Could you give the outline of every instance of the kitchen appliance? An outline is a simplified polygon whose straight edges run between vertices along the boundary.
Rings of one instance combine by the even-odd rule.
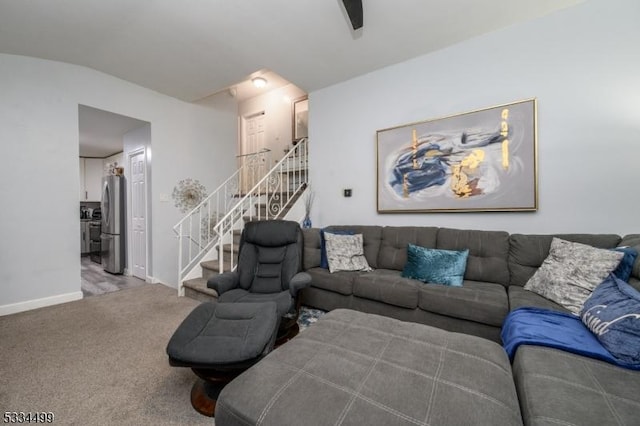
[[[81,256],[86,255],[90,253],[90,243],[89,226],[89,222],[86,220],[80,220],[80,248]]]
[[[101,248],[101,222],[98,220],[93,220],[88,222],[89,236],[89,250],[90,258],[93,262],[101,264],[102,263]]]
[[[84,206],[80,206],[80,219],[86,219],[90,218],[89,214],[89,210]]]
[[[107,272],[115,274],[120,274],[124,273],[125,259],[125,197],[124,176],[109,175],[102,178],[101,224],[101,257],[103,269]]]

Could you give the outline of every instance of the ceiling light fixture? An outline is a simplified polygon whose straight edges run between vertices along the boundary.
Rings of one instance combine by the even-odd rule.
[[[252,81],[253,85],[257,88],[262,88],[266,86],[267,85],[267,81],[265,78],[261,77],[256,77],[252,79]]]

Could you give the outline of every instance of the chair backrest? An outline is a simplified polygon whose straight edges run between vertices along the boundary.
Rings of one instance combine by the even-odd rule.
[[[295,274],[301,271],[303,242],[301,229],[297,222],[280,220],[271,220],[267,221],[254,221],[246,223],[241,236],[237,268],[240,288],[255,293],[274,293],[288,290],[290,281]]]

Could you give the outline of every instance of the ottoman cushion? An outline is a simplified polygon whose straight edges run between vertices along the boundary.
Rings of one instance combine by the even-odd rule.
[[[278,319],[275,302],[263,303],[204,303],[195,308],[185,319],[177,329],[167,345],[167,352],[172,363],[195,367],[213,367],[217,364],[225,365],[250,360],[260,356],[271,349],[277,328]]]
[[[514,377],[521,403],[524,422],[528,425],[627,425],[638,424],[638,415],[640,408],[640,372],[615,366],[605,362],[546,347],[523,345],[517,350],[513,365]]]
[[[262,424],[267,425],[317,425],[332,424],[355,425],[373,424],[398,425],[454,425],[467,424],[490,425],[522,425],[520,411],[509,362],[503,349],[495,343],[478,337],[449,332],[420,324],[403,322],[390,318],[348,310],[338,309],[327,314],[311,327],[286,344],[274,351],[228,384],[219,396],[215,414],[217,426]]]

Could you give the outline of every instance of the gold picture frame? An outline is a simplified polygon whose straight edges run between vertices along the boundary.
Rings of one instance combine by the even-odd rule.
[[[538,207],[537,172],[537,100],[533,98],[453,115],[384,129],[376,131],[377,191],[377,212],[382,213],[512,211],[536,211]]]
[[[303,96],[293,101],[292,108],[292,140],[298,142],[300,139],[308,137],[308,96]]]

